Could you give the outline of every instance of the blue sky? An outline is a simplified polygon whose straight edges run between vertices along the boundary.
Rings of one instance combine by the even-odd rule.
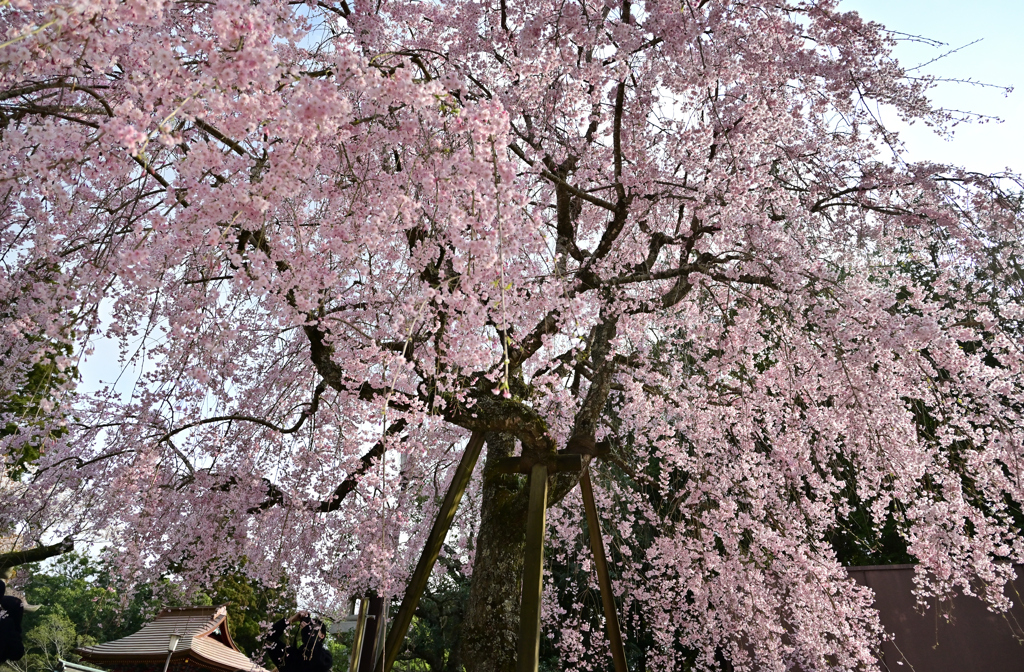
[[[976,80],[997,85],[1014,87],[1015,91],[1006,97],[1002,91],[964,84],[944,83],[934,90],[931,97],[944,107],[961,109],[1002,118],[1004,123],[960,125],[951,143],[937,137],[921,125],[902,129],[901,134],[914,160],[930,159],[960,164],[975,170],[995,172],[1008,167],[1024,173],[1024,0],[843,0],[841,7],[883,24],[891,30],[923,36],[946,43],[946,47],[932,47],[902,41],[895,54],[905,66],[914,66],[930,60],[950,49],[980,41],[927,67],[922,71],[936,76]]]

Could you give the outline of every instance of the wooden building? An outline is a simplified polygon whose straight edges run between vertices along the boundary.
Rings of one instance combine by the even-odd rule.
[[[226,606],[168,608],[160,612],[154,620],[132,635],[113,641],[78,649],[78,653],[84,662],[95,664],[113,672],[268,672],[263,668],[255,664],[232,643],[228,627]]]

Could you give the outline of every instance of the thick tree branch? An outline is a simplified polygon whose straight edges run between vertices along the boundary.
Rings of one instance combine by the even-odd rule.
[[[613,203],[582,190],[570,184],[554,173],[548,170],[541,170],[541,176],[553,183],[564,188],[571,194],[586,201],[615,213],[617,205]]]
[[[224,134],[217,129],[201,119],[196,119],[195,122],[196,127],[213,137],[228,147],[233,151],[242,157],[251,158],[247,152],[234,140]]]
[[[366,453],[360,457],[359,464],[333,492],[328,497],[321,501],[310,501],[306,503],[310,510],[321,513],[328,513],[338,510],[346,496],[356,489],[361,477],[367,473],[373,465],[384,453],[387,439],[402,432],[408,425],[407,420],[401,419],[388,426],[385,432],[385,436],[379,441]],[[268,510],[276,506],[284,505],[287,500],[286,493],[273,483],[264,479],[267,487],[267,496],[265,500],[256,506],[249,508],[246,513],[253,514]],[[235,482],[232,478],[224,489],[230,488]]]
[[[616,91],[615,104],[613,123],[613,151],[614,173],[617,190],[620,200],[625,196],[624,189],[621,184],[623,165],[622,144],[621,140],[625,93],[625,81],[619,81]]]
[[[69,536],[62,541],[52,545],[37,546],[31,549],[0,554],[0,571],[7,568],[40,561],[70,552],[74,550],[74,539]]]

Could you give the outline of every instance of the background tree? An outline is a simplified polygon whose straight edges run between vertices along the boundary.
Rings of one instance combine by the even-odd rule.
[[[124,592],[116,579],[103,563],[72,552],[62,556],[46,567],[29,566],[30,574],[19,579],[29,603],[42,605],[39,611],[26,613],[23,628],[26,635],[27,657],[12,667],[23,672],[49,672],[56,668],[57,658],[78,661],[74,648],[122,638],[138,631],[162,609],[175,606],[227,604],[229,612],[229,626],[233,640],[245,653],[259,657],[263,648],[260,624],[295,610],[295,602],[284,587],[266,588],[238,571],[220,573],[205,592],[189,594],[173,580],[166,578],[152,584],[137,586],[133,592]]]
[[[36,625],[25,633],[24,642],[27,654],[17,661],[6,661],[4,667],[17,672],[38,672],[51,671],[59,668],[61,660],[78,660],[74,652],[76,647],[96,643],[90,637],[78,635],[75,625],[59,607],[41,617]]]
[[[618,536],[613,556],[633,644],[651,668],[854,669],[870,665],[879,633],[868,592],[848,579],[836,550],[853,511],[871,511],[858,525],[878,537],[896,534],[919,567],[922,595],[967,589],[1004,608],[1003,586],[1024,554],[1019,525],[1023,434],[1018,285],[978,280],[979,269],[1014,269],[1022,239],[1016,175],[984,176],[951,166],[908,162],[875,110],[945,128],[957,118],[927,103],[928,79],[909,77],[890,56],[887,33],[827,0],[782,5],[760,2],[339,2],[17,2],[0,8],[0,129],[4,323],[0,350],[20,372],[39,361],[37,335],[68,336],[79,354],[98,336],[118,341],[124,366],[138,366],[134,385],[68,396],[69,432],[48,436],[30,470],[4,484],[0,523],[31,534],[113,539],[110,568],[127,585],[151,583],[172,565],[188,587],[211,583],[223,558],[249,558],[242,572],[270,586],[285,572],[299,601],[341,615],[348,594],[399,593],[468,431],[487,433],[487,459],[452,536],[454,556],[473,569],[459,655],[469,671],[510,670],[514,659],[526,494],[524,479],[492,471],[499,458],[550,459],[558,450],[578,453],[599,472],[599,507]],[[599,633],[584,636],[583,591],[551,596],[550,620],[564,667],[604,666]],[[563,567],[584,566],[574,474],[552,478],[550,545]]]
[[[411,628],[406,652],[399,659],[421,660],[429,672],[458,672],[463,669],[461,657],[461,635],[470,584],[470,579],[467,570],[457,558],[450,555],[440,560],[443,572],[426,591],[416,612],[416,618]]]

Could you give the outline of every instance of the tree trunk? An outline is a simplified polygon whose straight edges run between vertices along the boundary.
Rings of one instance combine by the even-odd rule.
[[[512,475],[493,475],[484,479],[480,528],[476,541],[476,551],[470,592],[462,634],[462,656],[467,672],[515,672],[528,494],[523,477]],[[501,458],[512,456],[515,451],[515,439],[509,434],[488,434],[485,473]]]

